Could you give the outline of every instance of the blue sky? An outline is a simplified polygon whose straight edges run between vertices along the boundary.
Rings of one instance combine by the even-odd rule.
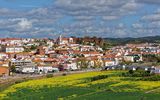
[[[32,37],[37,38],[35,37],[41,38],[46,37],[55,38],[61,34],[64,36],[88,36],[109,37],[136,37],[151,36],[160,35],[160,1],[156,0],[121,0],[123,1],[115,0],[0,0],[0,37]]]
[[[44,7],[49,5],[54,2],[52,1],[54,0],[0,0],[0,7],[2,8],[6,8],[15,9],[22,10],[31,9],[39,7]]]

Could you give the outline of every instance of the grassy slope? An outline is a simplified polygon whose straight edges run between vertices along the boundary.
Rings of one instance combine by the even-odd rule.
[[[152,99],[153,100],[159,100],[160,96],[160,90],[154,91],[151,93],[146,94],[145,92],[160,87],[160,82],[142,81],[136,81],[132,78],[129,78],[119,77],[119,75],[122,72],[110,71],[108,72],[91,72],[87,73],[79,74],[50,78],[37,80],[33,80],[14,85],[10,87],[4,91],[0,93],[0,99],[5,100],[54,100],[58,99],[61,100],[65,99],[74,100],[84,100],[84,99],[88,100],[92,100],[96,98],[96,100],[125,100],[123,99],[134,100],[143,99],[148,100]],[[105,74],[109,75],[109,77],[105,79],[101,80],[91,81],[87,80],[92,77],[100,75],[107,75]]]

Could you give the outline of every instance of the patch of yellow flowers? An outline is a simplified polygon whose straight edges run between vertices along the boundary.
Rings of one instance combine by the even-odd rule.
[[[0,99],[6,96],[7,96],[8,93],[12,93],[17,91],[17,89],[28,88],[35,89],[35,90],[39,88],[43,88],[45,86],[51,87],[64,86],[82,87],[90,87],[90,85],[102,84],[104,83],[113,82],[115,83],[107,86],[106,87],[114,88],[118,90],[114,90],[116,91],[127,91],[125,92],[133,91],[137,91],[141,90],[144,91],[152,89],[158,87],[160,87],[160,83],[159,81],[155,82],[151,81],[134,81],[126,80],[121,80],[122,77],[116,76],[109,77],[105,79],[101,80],[99,80],[91,82],[92,81],[84,82],[84,80],[85,78],[94,77],[94,76],[112,74],[121,72],[119,71],[104,71],[102,72],[91,72],[79,74],[68,75],[66,76],[61,76],[50,78],[40,79],[36,80],[32,80],[25,82],[17,84],[14,85],[10,87],[4,91],[0,93]],[[134,86],[134,88],[124,87],[126,88],[120,88],[119,90],[117,88],[121,86],[126,86],[124,85]],[[58,99],[61,100],[62,98]],[[124,79],[124,77],[122,78]]]

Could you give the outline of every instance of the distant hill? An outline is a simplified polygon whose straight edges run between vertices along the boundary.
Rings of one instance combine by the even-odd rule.
[[[147,36],[149,37],[145,37],[133,38],[130,37],[126,38],[104,38],[105,41],[112,44],[117,45],[121,45],[129,43],[147,43],[145,42],[152,43],[160,43],[160,36]]]

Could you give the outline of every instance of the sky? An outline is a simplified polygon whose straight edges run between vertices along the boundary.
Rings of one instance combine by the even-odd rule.
[[[160,35],[160,0],[0,0],[0,38],[9,37],[33,38],[55,38],[61,35],[66,37],[73,36],[81,37],[86,36],[94,36],[106,38],[109,37],[115,38],[132,37],[136,37],[155,36]]]

